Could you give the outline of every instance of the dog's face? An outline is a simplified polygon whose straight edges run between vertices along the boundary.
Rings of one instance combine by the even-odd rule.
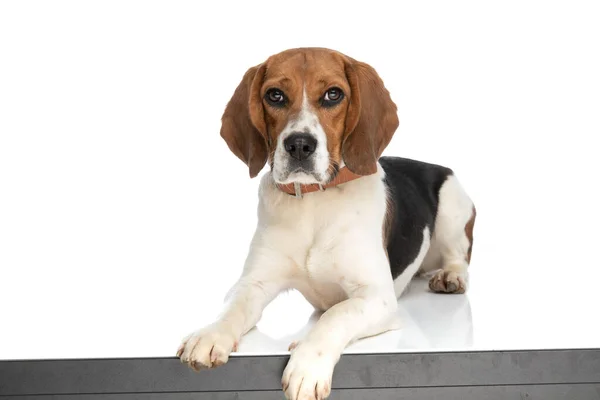
[[[389,142],[398,125],[396,107],[376,72],[366,64],[358,62],[340,53],[325,49],[305,48],[285,51],[271,57],[264,63],[248,70],[227,106],[222,119],[221,135],[226,141],[230,149],[249,166],[251,178],[256,176],[268,160],[271,166],[274,180],[278,183],[326,183],[334,178],[340,167],[345,165],[353,172],[363,175],[375,172],[377,160]]]
[[[328,53],[301,52],[297,51],[290,54],[280,54],[269,60],[260,92],[263,104],[267,133],[273,141],[273,155],[270,160],[274,179],[279,183],[323,183],[334,175],[342,161],[341,150],[341,140],[343,135],[351,90],[345,75],[344,62],[336,53]]]

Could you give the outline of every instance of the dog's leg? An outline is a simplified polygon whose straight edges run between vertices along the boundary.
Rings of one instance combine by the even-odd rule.
[[[451,176],[441,187],[439,197],[438,216],[437,214],[434,236],[435,245],[433,251],[438,252],[436,257],[441,264],[436,267],[441,269],[429,280],[429,286],[432,291],[440,293],[464,293],[467,288],[468,275],[467,271],[470,261],[473,242],[473,234],[476,212],[473,204],[455,177]]]
[[[230,291],[228,296],[226,305],[221,315],[215,322],[185,338],[178,349],[177,356],[195,370],[216,367],[226,363],[231,352],[237,350],[237,346],[241,337],[253,327],[261,317],[263,309],[286,287],[286,281],[280,272],[285,269],[285,259],[265,249],[255,247],[251,250],[246,262],[243,275]]]
[[[393,318],[393,314],[397,307],[397,303],[392,283],[390,278],[390,284],[386,286],[363,286],[350,293],[350,298],[335,305],[325,312],[308,335],[294,347],[292,353],[282,378],[282,385],[287,398],[294,400],[314,400],[327,398],[331,391],[331,380],[334,367],[345,347],[354,340],[362,337],[374,335],[397,327]]]

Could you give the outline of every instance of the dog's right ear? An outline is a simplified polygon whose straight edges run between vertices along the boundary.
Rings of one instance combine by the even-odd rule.
[[[268,157],[267,136],[264,112],[260,91],[265,73],[266,65],[262,64],[251,68],[247,71],[226,107],[222,119],[221,136],[226,142],[230,150],[249,167],[250,178],[254,178],[262,169],[266,163]]]

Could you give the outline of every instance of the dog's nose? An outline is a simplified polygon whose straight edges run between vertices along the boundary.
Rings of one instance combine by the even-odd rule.
[[[314,153],[317,145],[317,141],[313,135],[302,133],[294,133],[284,140],[284,147],[287,152],[294,158],[300,161],[307,159],[310,155]]]

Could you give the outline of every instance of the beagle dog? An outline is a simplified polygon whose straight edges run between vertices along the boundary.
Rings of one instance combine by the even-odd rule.
[[[226,363],[231,352],[236,351],[241,337],[257,323],[264,308],[282,291],[297,288],[316,309],[324,312],[314,327],[302,341],[290,345],[291,356],[282,377],[283,389],[288,400],[323,399],[329,397],[333,370],[345,347],[354,340],[399,328],[395,315],[398,298],[416,274],[433,272],[429,287],[435,293],[464,293],[467,287],[467,268],[470,262],[475,214],[473,203],[451,170],[441,166],[397,157],[380,157],[399,124],[397,109],[381,79],[372,67],[335,51],[319,48],[299,48],[285,51],[248,70],[227,105],[222,118],[221,135],[231,151],[249,167],[250,177],[256,177],[268,161],[271,170],[262,176],[259,188],[258,222],[241,277],[228,294],[225,308],[217,321],[184,339],[176,355],[195,370],[216,367]]]

